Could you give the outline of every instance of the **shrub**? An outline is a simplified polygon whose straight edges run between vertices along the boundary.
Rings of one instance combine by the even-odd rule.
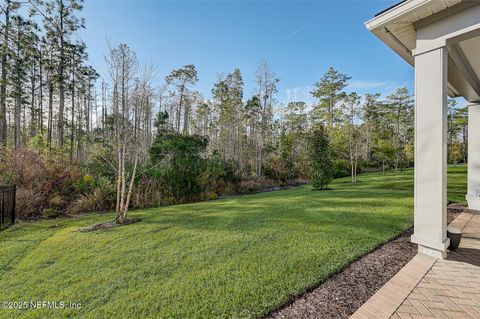
[[[218,199],[218,197],[217,193],[213,192],[206,192],[208,193],[204,193],[201,199],[204,200],[208,201],[209,200],[214,200]]]
[[[115,163],[116,159],[115,156],[115,152],[111,148],[99,143],[97,143],[90,146],[86,155],[86,160],[82,163],[83,169],[96,179],[100,177],[104,177],[111,181],[115,180],[115,171],[112,167],[112,163]]]
[[[250,194],[259,192],[264,190],[273,186],[277,186],[278,183],[270,179],[267,180],[263,178],[247,178],[249,179],[244,179],[236,184],[235,187],[235,193],[238,194]]]
[[[22,220],[31,219],[35,219],[41,217],[41,210],[45,203],[44,195],[40,192],[22,187],[17,187],[16,198],[16,217]]]
[[[137,208],[143,208],[151,206],[158,206],[165,205],[164,201],[165,191],[161,184],[159,177],[154,175],[150,170],[149,175],[140,177],[137,182],[132,195],[132,207]]]
[[[1,162],[0,181],[3,184],[17,184],[17,216],[22,219],[35,218],[41,217],[43,209],[52,208],[60,211],[64,210],[68,202],[77,196],[73,186],[82,176],[77,166],[72,164],[64,154],[58,153],[53,153],[47,156],[31,149],[23,148],[16,150],[6,150]]]
[[[201,155],[206,149],[208,142],[205,138],[195,135],[184,135],[173,131],[165,130],[161,130],[157,135],[153,144],[149,151],[153,165],[159,164],[156,174],[160,179],[165,188],[169,194],[181,200],[196,198],[202,192],[199,182],[203,161]]]
[[[209,158],[205,160],[204,168],[200,176],[200,184],[202,185],[202,189],[207,192],[224,193],[229,187],[229,185],[235,183],[236,178],[233,166],[229,163],[221,158],[215,153]]]
[[[62,211],[55,208],[47,208],[43,210],[41,214],[43,218],[51,219],[56,218],[62,215]]]
[[[86,174],[88,175],[84,175],[81,179],[79,179],[75,185],[78,192],[85,192],[91,190],[95,185],[95,180],[93,176]]]
[[[48,207],[58,209],[58,210],[62,210],[65,208],[66,204],[66,202],[62,196],[58,194],[53,194],[50,198],[48,202]]]
[[[74,214],[84,213],[88,212],[101,211],[105,209],[108,205],[103,192],[98,188],[93,191],[89,193],[84,195],[80,195],[80,197],[74,201],[72,205],[69,207],[68,212]]]
[[[338,178],[350,176],[350,169],[351,165],[349,161],[341,159],[337,159],[333,161],[334,178]]]
[[[273,158],[268,164],[263,166],[265,178],[277,181],[285,181],[294,178],[298,176],[297,174],[287,167],[287,163],[283,159],[279,158]]]

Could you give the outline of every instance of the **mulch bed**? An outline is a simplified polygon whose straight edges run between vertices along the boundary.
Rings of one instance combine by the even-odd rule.
[[[118,227],[124,226],[139,222],[143,219],[139,218],[132,218],[130,219],[126,219],[124,223],[123,224],[119,224],[114,221],[115,222],[109,222],[97,224],[91,226],[85,227],[78,229],[78,231],[83,232],[88,232],[100,230],[104,229],[108,229]]]
[[[412,227],[399,236],[349,265],[345,269],[328,279],[313,290],[292,300],[283,307],[268,315],[266,319],[281,318],[290,318],[335,319],[348,318],[379,289],[387,282],[405,265],[417,254],[417,246],[409,241],[413,231]],[[465,207],[457,205],[449,205],[447,221],[449,223],[455,219]]]

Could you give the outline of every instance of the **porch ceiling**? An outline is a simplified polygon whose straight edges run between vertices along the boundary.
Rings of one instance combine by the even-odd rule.
[[[476,102],[480,101],[480,35],[467,40],[459,42],[456,46],[464,57],[464,61],[460,61],[454,60],[453,63],[455,63],[458,69],[460,64],[463,64],[464,70],[461,70],[463,81],[458,81],[454,83],[458,91],[456,95],[462,95],[471,102]]]
[[[417,30],[453,15],[480,5],[480,1],[452,0],[407,0],[380,14],[366,23],[367,28],[409,63],[413,66],[415,60],[412,52],[416,49],[417,35]],[[454,97],[462,96],[471,102],[480,102],[480,36],[476,35],[448,46],[449,56],[449,75],[448,80],[449,96]]]
[[[463,52],[465,52],[468,61],[476,74],[480,74],[480,36],[478,36],[459,43],[460,46]]]

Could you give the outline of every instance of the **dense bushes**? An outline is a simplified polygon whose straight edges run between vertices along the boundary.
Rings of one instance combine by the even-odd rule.
[[[228,162],[215,152],[207,155],[206,148],[208,141],[200,136],[185,135],[169,131],[161,131],[157,136],[149,153],[139,165],[131,200],[131,208],[139,208],[168,205],[195,201],[215,199],[223,195],[256,193],[265,189],[308,182],[301,175],[301,169],[295,169],[301,164],[286,160],[285,154],[280,153],[278,157],[272,157],[267,164],[263,166],[263,177],[241,177],[233,162]],[[113,153],[107,144],[98,143],[90,146],[90,151],[85,153],[82,162],[70,161],[68,153],[54,149],[48,151],[40,145],[4,151],[0,163],[0,184],[17,184],[17,216],[22,219],[51,218],[60,216],[112,210],[115,206],[116,196],[116,176]],[[332,173],[334,177],[344,177],[350,175],[350,163],[345,160],[332,160]],[[330,173],[319,176],[324,188],[330,177]],[[361,165],[363,171],[370,169]],[[319,143],[318,135],[314,140]],[[319,155],[324,152],[314,152]],[[322,163],[319,168],[323,169]]]
[[[200,176],[200,182],[204,190],[208,193],[214,192],[215,193],[220,194],[224,192],[232,192],[232,186],[238,181],[235,174],[233,166],[226,161],[222,159],[219,155],[215,153],[209,158],[205,160],[203,172]]]
[[[155,140],[150,150],[150,158],[153,165],[153,172],[156,177],[161,180],[169,195],[181,199],[190,200],[194,198],[203,191],[200,186],[200,176],[205,165],[201,155],[205,150],[208,142],[205,138],[195,135],[183,135],[174,131],[162,130],[157,135]]]
[[[70,215],[111,210],[115,207],[116,193],[114,159],[109,157],[110,151],[101,145],[94,145],[92,153],[86,153],[83,162],[70,161],[68,153],[60,151],[46,151],[41,147],[29,147],[5,151],[0,162],[0,184],[17,184],[17,216],[21,219],[53,218],[64,215]],[[215,153],[207,157],[205,155],[206,140],[197,136],[186,136],[171,132],[162,132],[155,141],[150,151],[150,158],[139,166],[132,197],[131,208],[140,208],[167,205],[194,201],[215,199],[225,194],[245,194],[257,192],[267,188],[301,182],[288,175],[280,160],[275,160],[264,168],[267,177],[242,179],[236,173],[233,164],[226,161]]]
[[[350,176],[351,172],[351,165],[349,161],[341,159],[338,159],[333,161],[334,177],[334,178],[338,178]]]
[[[69,207],[67,211],[69,213],[76,214],[94,211],[101,211],[113,209],[116,198],[116,191],[114,183],[102,176],[99,176],[95,178],[89,175],[85,175],[77,184],[76,198]]]
[[[17,198],[18,218],[38,217],[43,213],[49,216],[55,217],[65,210],[75,193],[75,186],[82,176],[80,171],[68,161],[65,157],[60,154],[56,154],[51,156],[47,156],[31,149],[24,148],[15,151],[9,150],[4,152],[1,164],[1,184],[18,184]]]

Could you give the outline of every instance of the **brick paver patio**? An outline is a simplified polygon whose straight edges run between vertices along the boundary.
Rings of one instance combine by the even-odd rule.
[[[410,319],[423,318],[480,318],[480,215],[466,210],[456,218],[450,225],[463,230],[463,236],[461,244],[457,251],[450,252],[446,260],[441,260],[420,254],[414,257],[408,264],[350,317],[356,319],[373,319],[388,318],[401,319],[406,318]]]

